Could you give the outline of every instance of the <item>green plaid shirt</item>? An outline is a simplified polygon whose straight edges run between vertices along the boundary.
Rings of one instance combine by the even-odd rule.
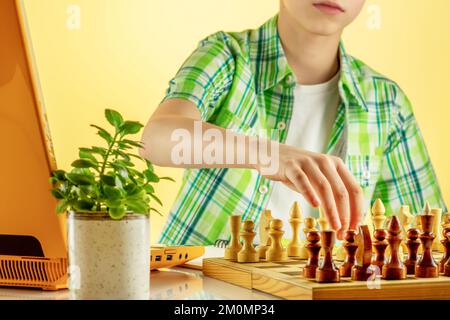
[[[341,74],[339,89],[341,101],[326,153],[340,155],[364,190],[367,209],[376,198],[381,198],[389,215],[397,211],[402,204],[410,205],[412,213],[418,213],[427,199],[433,207],[445,208],[436,177],[409,101],[397,84],[372,70],[362,62],[347,54],[341,44],[340,50]],[[176,75],[170,82],[164,100],[175,98],[187,99],[197,106],[204,121],[248,135],[259,135],[263,132],[278,132],[269,138],[285,141],[292,113],[293,95],[296,79],[285,57],[277,30],[277,14],[258,29],[239,32],[218,32],[205,38],[183,64]],[[222,168],[218,169],[187,169],[184,174],[182,184],[159,241],[166,244],[210,245],[218,239],[228,239],[227,218],[232,214],[241,214],[243,219],[250,219],[258,223],[259,214],[268,201],[274,183],[258,174],[255,170]]]

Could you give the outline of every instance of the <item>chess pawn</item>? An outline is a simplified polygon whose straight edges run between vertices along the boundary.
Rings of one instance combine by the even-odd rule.
[[[333,261],[332,252],[335,240],[335,231],[331,231],[321,231],[321,244],[324,251],[324,257],[322,262],[316,270],[316,282],[323,283],[340,282],[340,276],[339,269],[337,269]]]
[[[342,277],[351,277],[351,271],[356,262],[355,256],[358,246],[355,242],[355,237],[356,235],[355,230],[348,230],[345,234],[345,242],[343,246],[344,249],[346,253],[346,256],[343,264],[342,264],[339,269],[341,278]]]
[[[306,279],[315,279],[316,275],[316,270],[318,266],[319,260],[319,252],[321,248],[320,242],[320,236],[319,231],[315,230],[307,233],[306,237],[308,242],[306,245],[309,255],[308,260],[303,270],[303,277]]]
[[[418,240],[420,233],[419,229],[415,228],[410,228],[407,232],[407,236],[408,240],[406,241],[406,245],[408,249],[408,255],[404,263],[407,269],[407,275],[414,275],[415,273],[415,268],[417,261],[417,255],[420,244],[420,240]]]
[[[306,236],[309,232],[314,231],[319,231],[314,227],[316,226],[316,222],[315,218],[311,217],[306,217],[304,220],[304,227],[303,231],[305,235]],[[301,246],[299,252],[298,258],[303,259],[308,259],[309,257],[309,253],[307,248],[306,247],[306,243],[303,241]]]
[[[435,238],[433,242],[432,249],[434,251],[438,251],[443,252],[443,250],[441,240],[442,240],[440,228],[441,223],[442,219],[442,209],[437,208],[433,208],[430,210],[430,214],[434,215],[433,231],[432,231],[435,236]]]
[[[449,259],[450,257],[450,242],[446,235],[450,233],[450,226],[449,226],[445,228],[444,229],[442,233],[443,238],[441,241],[442,244],[444,248],[444,252],[442,257],[439,263],[439,271],[442,273],[446,272],[445,271],[445,265]]]
[[[239,233],[243,241],[243,245],[237,256],[237,261],[242,263],[259,262],[259,257],[258,253],[253,245],[253,240],[256,235],[257,234],[253,231],[254,227],[254,222],[250,220],[247,220],[242,223],[242,231]]]
[[[270,223],[269,235],[271,239],[271,244],[270,248],[266,251],[266,261],[282,261],[287,259],[287,253],[286,248],[283,247],[281,241],[284,231],[282,231],[283,225],[282,220],[278,219],[273,219]]]
[[[237,259],[238,252],[242,249],[242,246],[239,240],[239,234],[241,222],[241,215],[231,215],[229,218],[229,224],[230,228],[231,238],[230,242],[226,249],[225,248],[224,259],[234,261],[238,260]]]
[[[401,231],[401,226],[399,220],[397,216],[392,216],[389,222],[387,240],[389,244],[391,254],[387,262],[382,269],[382,278],[388,280],[400,280],[406,278],[406,268],[401,259],[399,255],[399,251],[400,245],[402,238]]]
[[[261,212],[261,215],[259,227],[259,239],[260,243],[258,247],[256,249],[258,252],[260,260],[261,259],[265,259],[267,250],[270,246],[270,238],[268,234],[270,222],[272,218],[272,215],[271,210],[266,209]]]
[[[378,266],[381,271],[382,267],[386,264],[386,259],[385,252],[388,245],[388,242],[385,240],[387,236],[387,233],[385,229],[376,229],[374,233],[374,236],[375,240],[373,245],[375,249],[375,255],[372,264]]]
[[[433,233],[434,215],[427,213],[429,214],[421,214],[421,224],[423,230],[419,237],[423,248],[423,252],[418,261],[416,265],[415,274],[416,277],[425,278],[431,278],[438,277],[438,266],[435,261],[432,255],[432,244],[435,238]]]
[[[295,201],[292,206],[290,212],[290,217],[289,222],[292,228],[292,238],[290,242],[287,247],[287,253],[289,257],[299,257],[301,253],[301,247],[299,239],[299,232],[301,223],[302,216],[301,209],[297,201]]]
[[[402,229],[402,237],[403,239],[407,239],[407,232],[410,228],[410,224],[414,221],[414,216],[410,213],[409,206],[405,205],[404,205],[400,207],[400,209],[398,215]],[[404,253],[408,252],[408,248],[405,241],[401,242],[402,249],[402,253]]]

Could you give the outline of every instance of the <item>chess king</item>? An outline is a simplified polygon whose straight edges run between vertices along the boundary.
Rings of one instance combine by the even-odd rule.
[[[200,41],[197,47],[185,60],[170,82],[165,95],[145,127],[140,154],[156,165],[186,168],[182,184],[158,242],[168,244],[212,245],[217,239],[229,239],[228,216],[242,214],[242,221],[253,220],[257,228],[262,210],[267,208],[288,227],[291,203],[299,200],[303,218],[317,216],[317,207],[321,207],[331,229],[335,230],[337,239],[342,239],[347,230],[357,228],[373,201],[379,197],[389,213],[394,213],[403,205],[408,205],[413,214],[420,212],[425,198],[433,208],[446,209],[436,176],[410,102],[400,86],[348,53],[341,38],[343,31],[359,15],[365,0],[279,0],[279,12],[257,28],[238,32],[216,31]],[[297,225],[303,221],[290,219]],[[253,235],[247,231],[246,236],[250,239]],[[295,242],[290,253],[295,251]]]

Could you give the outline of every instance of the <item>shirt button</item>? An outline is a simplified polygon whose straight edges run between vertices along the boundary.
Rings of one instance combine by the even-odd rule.
[[[267,186],[263,185],[262,184],[259,188],[259,192],[262,194],[266,194],[268,191],[268,190]]]
[[[288,75],[285,79],[285,83],[288,85],[289,85],[293,84],[294,80],[293,76],[292,75]]]
[[[362,175],[365,180],[369,180],[371,175],[370,176],[370,171],[368,170],[364,170],[362,173]]]
[[[277,128],[280,130],[284,130],[286,127],[286,123],[281,121],[277,124]]]

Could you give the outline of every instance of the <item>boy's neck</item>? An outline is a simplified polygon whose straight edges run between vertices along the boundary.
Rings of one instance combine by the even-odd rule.
[[[287,60],[289,64],[296,76],[298,84],[308,85],[324,83],[332,78],[339,70],[339,45],[341,33],[329,36],[324,36],[310,33],[299,25],[281,9],[278,18],[278,31]]]

